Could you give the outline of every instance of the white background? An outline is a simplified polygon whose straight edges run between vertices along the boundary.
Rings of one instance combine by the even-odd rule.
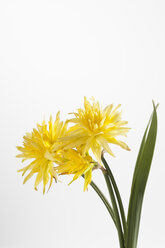
[[[140,0],[136,1],[86,0],[65,0],[28,1],[0,0],[0,147],[0,248],[32,248],[63,247],[82,248],[119,247],[116,231],[106,209],[94,191],[90,187],[88,192],[83,193],[83,179],[79,179],[70,186],[66,185],[72,178],[63,177],[63,183],[54,184],[49,193],[43,196],[41,184],[37,193],[33,188],[35,177],[23,185],[23,177],[16,171],[22,167],[21,160],[15,158],[17,153],[16,145],[21,145],[23,135],[44,119],[44,115],[47,121],[51,113],[55,117],[57,111],[61,109],[61,118],[66,119],[67,113],[75,110],[83,105],[83,96],[95,97],[103,107],[111,103],[117,104],[122,103],[123,119],[128,120],[131,128],[127,139],[123,139],[131,148],[131,153],[116,147],[111,146],[117,158],[107,157],[119,185],[126,209],[127,209],[133,171],[140,143],[152,109],[152,100],[160,103],[158,111],[158,122],[159,120],[157,143],[144,201],[138,245],[139,248],[165,247],[164,225],[165,221],[165,174],[164,151],[164,134],[165,120],[164,116],[165,102],[164,86],[165,80],[165,2],[160,0]],[[93,178],[107,194],[101,173],[97,171],[93,173]]]

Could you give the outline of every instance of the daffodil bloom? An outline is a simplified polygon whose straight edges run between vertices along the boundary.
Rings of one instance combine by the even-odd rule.
[[[67,136],[61,138],[62,144],[64,149],[68,149],[80,146],[82,147],[83,155],[91,149],[99,163],[101,163],[101,153],[103,149],[109,153],[110,155],[115,156],[109,146],[109,142],[113,144],[118,145],[124,149],[130,150],[128,146],[121,140],[117,140],[117,136],[124,135],[125,137],[130,128],[123,126],[127,124],[127,121],[121,120],[121,112],[118,111],[120,105],[117,105],[117,107],[113,108],[113,104],[109,105],[103,109],[100,107],[99,102],[96,102],[93,97],[93,105],[84,97],[84,109],[79,108],[77,113],[73,113],[75,117],[67,121],[75,124],[70,128]],[[55,145],[54,148],[58,146]]]
[[[74,174],[73,180],[68,184],[70,184],[82,175],[84,175],[85,180],[84,185],[84,191],[86,190],[88,186],[91,182],[92,178],[92,170],[96,163],[97,162],[93,161],[92,157],[87,154],[84,156],[82,156],[81,152],[77,150],[71,149],[67,149],[69,150],[62,150],[61,153],[61,157],[62,157],[60,165],[56,167],[57,173],[61,175],[65,175]]]
[[[57,179],[57,174],[54,168],[54,162],[58,161],[59,155],[59,151],[52,151],[52,145],[57,142],[58,139],[66,133],[67,129],[67,124],[60,121],[59,111],[56,116],[56,120],[53,124],[52,117],[50,117],[49,123],[48,127],[44,120],[42,125],[37,124],[37,129],[33,129],[32,133],[28,133],[24,136],[23,147],[18,146],[17,149],[22,152],[16,157],[22,158],[22,162],[26,160],[32,159],[31,163],[25,167],[19,170],[19,172],[23,172],[23,176],[27,171],[31,172],[24,178],[24,183],[35,174],[37,174],[35,182],[35,188],[37,191],[37,187],[43,180],[43,193],[45,193],[45,187],[50,179],[50,184],[49,189],[52,184],[53,178]]]

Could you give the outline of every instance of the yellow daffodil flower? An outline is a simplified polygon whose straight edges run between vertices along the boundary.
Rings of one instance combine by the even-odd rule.
[[[117,136],[122,135],[126,136],[126,134],[129,130],[129,127],[122,127],[127,124],[127,121],[121,121],[121,112],[118,111],[119,105],[113,109],[113,104],[109,105],[103,109],[100,106],[98,102],[93,99],[93,105],[84,97],[84,109],[79,108],[77,113],[73,113],[75,117],[67,121],[75,124],[69,130],[68,135],[61,138],[62,145],[64,149],[70,149],[76,147],[81,146],[83,151],[83,155],[91,149],[96,158],[99,163],[101,163],[101,153],[103,149],[109,153],[110,155],[114,156],[114,155],[109,146],[109,142],[110,143],[118,145],[124,149],[130,150],[128,146],[122,141],[116,139]],[[55,149],[59,146],[55,145],[54,148]]]
[[[22,152],[16,157],[22,158],[22,162],[26,160],[32,159],[31,163],[25,167],[19,170],[19,172],[23,171],[23,175],[30,170],[30,173],[24,178],[24,183],[35,174],[37,174],[35,182],[35,188],[37,191],[37,187],[43,180],[43,193],[45,193],[45,187],[50,179],[50,184],[49,189],[52,184],[53,178],[57,181],[57,174],[55,170],[53,162],[58,161],[59,155],[59,151],[52,151],[52,145],[56,143],[59,138],[65,135],[67,128],[67,124],[60,121],[59,111],[56,116],[56,120],[53,124],[52,117],[50,117],[48,128],[44,120],[42,125],[37,124],[37,129],[33,129],[32,133],[28,133],[24,136],[23,147],[18,146],[17,149]]]
[[[95,165],[96,164],[91,157],[87,154],[84,156],[83,157],[79,150],[69,149],[67,150],[62,150],[61,155],[62,155],[62,159],[60,165],[56,167],[57,173],[61,175],[65,175],[65,174],[69,175],[70,174],[74,174],[73,180],[68,184],[70,184],[82,175],[84,175],[85,180],[84,185],[84,191],[86,190],[92,179],[92,169]]]

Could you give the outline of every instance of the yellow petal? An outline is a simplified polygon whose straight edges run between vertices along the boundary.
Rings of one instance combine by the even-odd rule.
[[[42,179],[42,173],[43,172],[39,171],[36,178],[35,183],[35,187],[34,185],[35,189],[36,190],[37,190],[37,186],[41,183]]]
[[[102,149],[101,145],[97,144],[99,143],[93,142],[92,146],[91,147],[92,151],[96,158],[99,164],[101,164],[101,155]]]
[[[32,170],[25,178],[23,182],[24,185],[27,181],[28,180],[33,176],[34,172]]]
[[[99,140],[101,145],[104,149],[106,151],[112,156],[115,157],[115,156],[109,146],[107,141],[104,139],[99,137]]]
[[[92,178],[92,168],[91,168],[85,173],[84,177],[85,176],[84,188],[84,192],[86,190],[88,186],[91,182]]]

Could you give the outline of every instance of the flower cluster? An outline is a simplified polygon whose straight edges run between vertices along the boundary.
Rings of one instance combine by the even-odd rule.
[[[124,135],[129,131],[129,127],[123,127],[128,123],[121,120],[121,113],[119,110],[120,105],[114,108],[112,104],[102,109],[97,101],[93,98],[91,104],[84,96],[84,108],[79,108],[77,112],[73,113],[74,117],[64,122],[60,121],[60,113],[58,112],[54,123],[51,116],[48,125],[43,121],[42,125],[37,124],[37,128],[30,133],[27,133],[23,138],[23,146],[18,146],[17,149],[22,153],[16,156],[23,159],[21,160],[23,161],[31,159],[31,163],[19,170],[23,175],[28,171],[30,171],[28,175],[24,178],[24,183],[36,173],[36,178],[34,187],[37,191],[37,187],[43,180],[43,193],[45,193],[45,188],[50,180],[49,188],[51,187],[53,179],[58,180],[58,176],[73,174],[74,176],[72,182],[83,175],[85,179],[84,186],[84,191],[86,190],[92,179],[92,170],[100,165],[101,167],[101,156],[102,150],[107,151],[110,155],[115,156],[109,146],[109,143],[115,144],[127,150],[131,150],[123,141],[117,140],[117,136]]]

